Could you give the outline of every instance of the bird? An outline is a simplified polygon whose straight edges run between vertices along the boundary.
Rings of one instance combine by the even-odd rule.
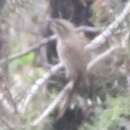
[[[89,44],[89,39],[86,37],[84,33],[77,31],[77,29],[75,25],[68,20],[60,18],[53,18],[50,23],[50,27],[53,33],[56,35],[57,39],[57,44],[56,49],[58,56],[59,60],[63,65],[65,68],[66,76],[69,80],[74,82],[74,86],[71,92],[66,96],[62,106],[60,111],[63,111],[58,115],[63,115],[67,107],[69,106],[73,96],[75,92],[77,92],[83,89],[84,92],[84,87],[82,89],[81,86],[86,86],[85,87],[85,90],[88,90],[88,86],[90,86],[87,78],[88,76],[86,70],[86,66],[90,59],[90,57],[85,50],[85,47],[88,42]],[[86,85],[81,85],[81,84],[85,84]]]

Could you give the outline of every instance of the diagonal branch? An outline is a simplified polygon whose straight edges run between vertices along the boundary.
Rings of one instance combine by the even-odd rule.
[[[100,62],[107,58],[115,51],[121,48],[120,46],[114,46],[112,47],[106,51],[97,56],[96,58],[91,61],[90,60],[90,64],[89,62],[87,66],[87,71],[90,72],[93,68],[94,66],[95,68],[95,64],[96,65]]]
[[[104,52],[100,54],[90,61],[87,66],[87,71],[90,71],[88,72],[92,71],[95,66],[100,62],[101,62],[106,59],[111,55],[113,55],[111,54],[117,50],[121,53],[121,52],[125,51],[126,54],[127,52],[126,51],[129,45],[127,44],[129,44],[128,40],[130,35],[130,33],[126,33],[125,37],[124,35],[121,41],[121,46],[120,44],[118,45],[113,46]]]
[[[0,65],[7,62],[10,62],[24,56],[33,51],[41,47],[42,46],[47,44],[47,43],[56,39],[56,37],[57,36],[53,35],[47,38],[42,39],[39,44],[35,44],[34,46],[27,49],[22,52],[15,54],[7,58],[3,59],[0,60]]]
[[[17,107],[19,112],[23,112],[23,114],[26,110],[26,109],[28,106],[33,97],[34,97],[40,88],[41,86],[42,88],[44,84],[44,87],[48,82],[50,78],[54,75],[60,70],[63,68],[63,65],[60,63],[52,67],[48,73],[41,78],[37,80],[33,86],[32,85],[31,90],[28,91],[28,93],[24,99],[19,103]]]
[[[86,45],[85,49],[88,50],[92,50],[99,47],[106,42],[107,39],[111,36],[112,36],[112,35],[115,30],[116,29],[117,29],[122,22],[123,22],[130,12],[130,0],[128,3],[127,1],[125,8],[123,10],[119,16],[118,14],[118,16],[115,20],[115,21],[110,24],[102,33],[93,40],[89,43],[91,44]]]
[[[72,81],[70,81],[64,88],[57,96],[51,104],[44,110],[40,116],[33,121],[32,125],[34,126],[38,125],[41,121],[48,117],[56,108],[59,104],[60,102],[61,104],[61,102],[68,92],[72,91],[72,90],[74,86],[74,82]]]

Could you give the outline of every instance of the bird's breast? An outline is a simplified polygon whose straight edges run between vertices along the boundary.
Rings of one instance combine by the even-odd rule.
[[[62,41],[64,40],[59,40],[57,46],[57,50],[60,61],[66,66],[67,66],[67,69],[70,69],[76,71],[80,73],[85,71],[86,63],[86,54],[84,50],[84,46],[75,39],[73,39],[77,41],[74,41],[66,40]]]

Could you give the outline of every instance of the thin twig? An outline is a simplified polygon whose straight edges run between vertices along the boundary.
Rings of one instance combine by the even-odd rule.
[[[103,29],[104,28],[100,28],[88,26],[81,26],[76,29],[79,31],[80,31],[88,33],[96,34],[100,33]]]

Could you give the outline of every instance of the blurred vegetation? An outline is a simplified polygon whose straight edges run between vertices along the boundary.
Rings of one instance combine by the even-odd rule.
[[[50,16],[50,12],[48,10],[48,1],[46,0],[0,0],[0,14],[2,10],[3,11],[0,18],[3,20],[0,24],[6,26],[8,34],[9,56],[16,54],[23,51],[32,46],[39,43],[39,39],[43,37],[39,29],[44,23],[48,16]],[[102,105],[97,105],[95,109],[94,115],[91,120],[87,121],[85,120],[80,124],[79,130],[122,130],[121,127],[130,128],[130,123],[126,123],[130,121],[130,93],[125,86],[127,84],[120,85],[118,89],[119,91],[113,89],[114,85],[110,84],[108,89],[102,89],[102,91],[98,90],[97,93],[102,93],[104,99]],[[39,63],[41,53],[39,49],[36,50],[27,54],[9,63],[9,74],[11,83],[10,88],[13,95],[16,100],[16,103],[18,103],[24,98],[26,94],[26,90],[31,89],[32,85],[34,85],[36,80],[47,74],[48,69]],[[55,77],[49,84],[48,90],[45,86],[45,89],[41,89],[30,104],[29,107],[25,113],[19,115],[22,120],[23,126],[16,130],[41,130],[45,129],[46,130],[50,130],[54,129],[54,124],[56,120],[55,113],[50,116],[46,121],[35,128],[30,125],[35,118],[46,108],[57,95],[62,87],[59,87],[60,85],[63,86],[65,81],[62,82],[60,78]],[[101,0],[95,0],[95,2],[92,6],[93,15],[92,15],[91,19],[96,27],[104,27],[113,21],[116,16],[116,13],[121,11],[124,6],[124,2],[122,5],[121,1],[116,0],[114,1],[110,0],[106,0],[103,5],[99,2],[104,2]],[[129,24],[128,29],[125,22],[121,29],[125,27],[129,30],[130,28],[130,17],[126,19],[128,24]],[[106,93],[105,97],[103,92],[104,90],[108,92],[110,88],[110,93]],[[7,130],[7,129],[0,125],[0,130]],[[125,89],[124,93],[120,90]],[[55,82],[55,79],[59,81],[61,82]],[[130,55],[130,49],[128,49]],[[103,87],[105,88],[105,84]]]
[[[129,104],[130,97],[128,96],[124,97],[120,96],[119,97],[111,98],[113,97],[108,97],[106,101],[106,107],[105,109],[100,111],[100,110],[99,111],[97,110],[96,116],[94,120],[90,123],[84,123],[82,127],[79,129],[84,130],[88,129],[91,130],[116,130],[120,129],[121,125],[121,121],[126,118],[127,115],[129,118],[130,112],[130,102]],[[97,108],[97,109],[101,109],[102,108]]]

